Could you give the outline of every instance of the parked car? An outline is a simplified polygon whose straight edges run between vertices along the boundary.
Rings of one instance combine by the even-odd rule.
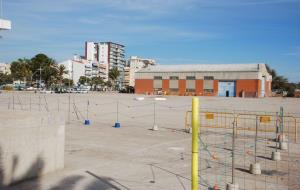
[[[41,91],[40,92],[40,93],[45,94],[50,94],[55,93],[51,90],[43,90]]]

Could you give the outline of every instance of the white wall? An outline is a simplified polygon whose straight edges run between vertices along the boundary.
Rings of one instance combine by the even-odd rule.
[[[10,68],[10,64],[0,63],[0,73],[4,73],[5,75],[5,73],[10,74],[11,73]]]
[[[38,176],[64,168],[65,124],[64,119],[60,116],[52,113],[43,114],[39,112],[34,112],[0,111],[0,118],[1,122],[0,129],[0,172],[3,184],[4,185],[9,185],[16,182]]]
[[[105,70],[105,74],[107,77],[109,72],[108,61],[109,56],[108,51],[108,44],[99,44],[99,63],[105,65],[106,69]],[[109,80],[108,79],[108,78],[104,80],[105,81]]]
[[[146,59],[140,58],[136,56],[131,56],[128,61],[128,62],[130,66],[130,80],[129,85],[131,86],[135,86],[135,73],[140,70],[144,67],[148,67],[150,65],[156,65],[155,60],[151,59]]]
[[[95,47],[95,46],[94,42],[86,42],[86,59],[89,60],[94,61]]]
[[[68,72],[69,73],[64,76],[66,78],[72,79],[75,85],[76,84],[77,84],[79,80],[80,76],[85,76],[85,64],[76,61],[68,60],[67,60],[60,63],[58,64],[63,65],[67,68],[66,69]]]

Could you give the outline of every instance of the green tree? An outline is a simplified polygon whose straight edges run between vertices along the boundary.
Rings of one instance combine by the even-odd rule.
[[[59,65],[58,70],[57,76],[57,80],[58,80],[60,84],[62,84],[63,76],[66,74],[68,74],[68,72],[65,67],[64,65]]]
[[[66,87],[70,86],[68,85],[73,86],[74,84],[74,83],[72,79],[64,78],[62,81],[64,86],[68,86]]]
[[[4,73],[0,73],[0,85],[8,84],[13,82],[11,75]]]
[[[105,85],[110,88],[111,86],[112,88],[112,84],[111,81],[107,81],[106,83],[105,81]]]
[[[104,82],[102,78],[100,77],[92,77],[91,82],[91,84],[94,89],[95,91],[97,87],[98,86],[104,84]]]
[[[287,96],[292,97],[294,96],[295,90],[297,87],[298,86],[294,83],[289,83],[287,78],[283,77],[285,76],[278,75],[276,71],[273,69],[271,69],[267,64],[266,66],[267,70],[272,76],[272,87],[271,85],[272,90],[277,90],[275,91],[281,92],[285,91],[287,92]]]
[[[85,76],[81,76],[80,75],[79,82],[81,85],[88,84],[91,82],[91,79]]]
[[[11,74],[12,78],[15,80],[21,80],[23,81],[30,80],[30,79],[32,72],[29,66],[30,60],[24,58],[22,59],[18,59],[18,60],[11,63],[11,68],[10,66]]]
[[[109,74],[109,79],[111,80],[113,87],[115,87],[117,78],[120,76],[120,73],[117,67],[113,67],[115,68],[110,69]]]
[[[47,55],[43,54],[37,54],[37,55],[33,57],[29,63],[29,66],[33,74],[34,72],[35,74],[32,79],[39,80],[40,76],[40,75],[39,69],[41,68],[42,69],[41,74],[41,78],[45,83],[48,86],[53,82],[54,78],[57,78],[59,72],[57,63],[56,62],[54,59],[48,57]]]
[[[271,69],[267,64],[266,66],[267,70],[272,76],[272,87],[271,85],[272,90],[280,90],[284,89],[285,86],[288,82],[287,78],[284,77],[277,74],[277,72],[273,69]]]

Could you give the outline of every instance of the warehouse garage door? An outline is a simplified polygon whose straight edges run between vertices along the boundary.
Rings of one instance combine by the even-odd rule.
[[[236,82],[234,81],[219,81],[218,86],[218,96],[223,97],[235,97],[236,95]]]

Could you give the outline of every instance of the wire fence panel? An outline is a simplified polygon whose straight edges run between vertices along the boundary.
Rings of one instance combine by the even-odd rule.
[[[232,135],[234,123],[235,119],[233,114],[229,114],[221,112],[200,112],[199,116],[200,122],[200,131],[199,136],[200,148],[199,152],[200,158],[199,157],[200,163],[200,176],[201,184],[209,188],[220,188],[224,189],[227,182],[232,181],[232,172],[231,167],[232,159]]]
[[[294,116],[290,112],[286,115],[274,112],[273,113],[263,112],[243,112],[239,113],[234,111],[228,112],[205,109],[200,111],[200,151],[199,155],[200,165],[200,177],[202,186],[210,188],[218,188],[225,189],[227,184],[238,184],[240,189],[260,189],[265,190],[270,189],[300,189],[300,166],[299,162],[300,156],[300,147],[298,135],[299,123],[299,118]],[[185,117],[185,130],[190,133],[191,127],[191,112],[187,111]]]

